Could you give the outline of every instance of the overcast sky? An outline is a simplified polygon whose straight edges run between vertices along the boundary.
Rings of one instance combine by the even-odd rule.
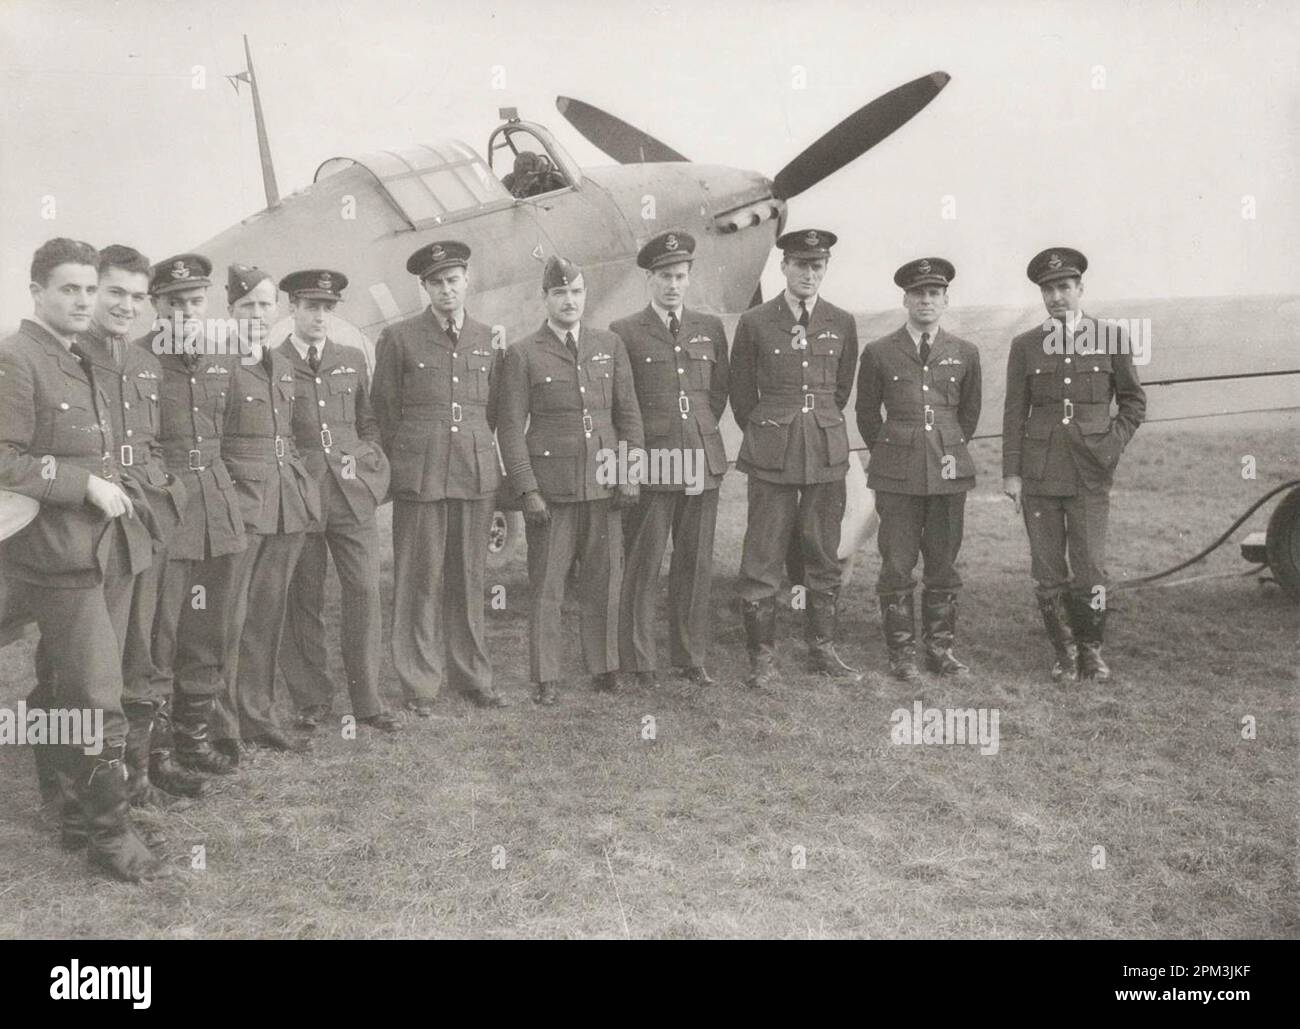
[[[264,206],[250,100],[223,80],[244,67],[241,32],[250,34],[282,193],[307,184],[325,157],[453,136],[481,151],[503,104],[550,125],[582,165],[609,163],[554,111],[557,93],[583,98],[643,128],[693,159],[774,173],[817,136],[873,97],[930,70],[948,71],[953,81],[928,108],[884,144],[791,203],[789,227],[821,226],[842,236],[824,292],[855,310],[897,306],[892,270],[912,256],[945,255],[957,264],[953,305],[1035,302],[1023,266],[1044,245],[1073,244],[1090,255],[1089,294],[1109,298],[1299,292],[1300,202],[1296,166],[1300,153],[1300,2],[1005,2],[853,3],[762,3],[749,0],[641,4],[624,0],[477,3],[157,0],[5,0],[0,7],[0,211],[0,321],[6,329],[30,311],[27,270],[33,248],[52,235],[134,244],[156,259],[196,244]],[[806,89],[792,86],[796,65],[807,68]],[[945,196],[955,201],[956,218],[943,218]]]

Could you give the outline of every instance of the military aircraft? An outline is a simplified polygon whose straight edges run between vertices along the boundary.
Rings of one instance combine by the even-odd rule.
[[[426,299],[404,262],[423,243],[451,236],[473,248],[471,311],[511,341],[531,330],[543,316],[540,274],[547,255],[562,254],[582,266],[588,289],[587,322],[601,326],[647,303],[644,275],[634,257],[647,238],[671,228],[689,232],[698,240],[691,289],[691,305],[721,315],[730,333],[743,310],[761,300],[760,277],[787,219],[788,203],[890,136],[932,102],[950,81],[941,70],[906,83],[866,104],[803,150],[773,176],[729,167],[697,164],[647,133],[583,101],[560,96],[556,107],[574,128],[617,163],[581,168],[550,130],[504,107],[482,153],[456,139],[332,157],[320,164],[310,185],[282,198],[278,195],[250,52],[247,72],[236,78],[252,86],[267,206],[203,244],[181,247],[208,255],[218,267],[238,260],[281,272],[310,260],[347,273],[351,285],[330,329],[335,338],[361,346],[373,362],[373,341],[385,324],[421,311]],[[1094,313],[1147,321],[1147,337],[1177,344],[1153,346],[1142,376],[1147,385],[1172,388],[1151,398],[1151,420],[1205,415],[1205,397],[1179,403],[1177,389],[1212,382],[1211,411],[1222,414],[1295,405],[1293,369],[1286,360],[1289,332],[1300,314],[1300,295],[1115,302]],[[981,346],[986,372],[985,404],[977,439],[1000,435],[1002,368],[1011,336],[1043,320],[1040,306],[951,308],[944,325]],[[1300,491],[1297,487],[1278,505],[1267,534],[1247,555],[1265,561],[1290,595],[1300,601]],[[840,558],[856,553],[875,528],[874,503],[855,458]],[[507,188],[520,154],[542,155],[551,166],[540,191]],[[517,516],[497,512],[489,548],[501,561],[520,536]],[[893,311],[858,315],[860,340],[874,339],[896,329],[903,314]],[[739,450],[740,430],[728,413],[722,428],[731,457]],[[287,318],[272,339],[288,333]],[[1248,391],[1231,388],[1253,378]]]

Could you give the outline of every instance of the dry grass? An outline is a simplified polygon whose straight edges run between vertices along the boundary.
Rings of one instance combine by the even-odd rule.
[[[593,695],[580,675],[554,710],[536,709],[526,699],[526,584],[520,563],[505,570],[509,610],[489,614],[499,680],[517,703],[505,712],[482,713],[449,696],[437,721],[409,723],[399,739],[320,739],[311,758],[263,754],[208,801],[157,817],[179,876],[147,889],[90,879],[81,858],[62,854],[39,812],[29,754],[0,747],[0,935],[8,937],[623,937],[1276,937],[1297,935],[1297,608],[1248,577],[1119,596],[1109,652],[1119,677],[1108,686],[1064,691],[1043,683],[1049,651],[1036,624],[1022,527],[996,492],[996,443],[979,444],[981,485],[968,506],[961,641],[979,675],[969,688],[929,681],[916,690],[886,680],[872,592],[878,560],[869,552],[843,603],[842,649],[871,673],[861,688],[838,688],[801,673],[795,623],[782,616],[784,689],[757,697],[735,686],[744,668],[742,633],[728,606],[743,527],[744,476],[728,477],[720,520],[714,667],[729,683],[703,695],[673,684],[656,694]],[[1213,432],[1154,425],[1138,433],[1116,483],[1109,565],[1115,578],[1154,571],[1197,549],[1270,484],[1298,476],[1295,416],[1223,423]],[[931,706],[996,707],[1001,713],[1001,750],[987,758],[971,747],[892,747],[889,714],[920,697]],[[31,641],[8,648],[0,659],[0,702],[13,703],[29,688]],[[1217,553],[1203,570],[1244,568],[1233,546]],[[1256,455],[1260,481],[1242,482],[1240,455]],[[207,871],[189,871],[190,847],[206,847]],[[1240,739],[1242,716],[1255,716],[1258,739]],[[641,739],[643,716],[655,717],[657,739]],[[807,868],[792,868],[792,847],[806,848]],[[1092,868],[1093,847],[1106,847],[1106,869]]]

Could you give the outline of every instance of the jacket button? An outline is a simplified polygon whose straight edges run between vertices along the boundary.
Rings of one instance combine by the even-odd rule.
[[[955,376],[950,376],[950,382],[955,382]]]
[[[453,433],[458,432],[458,426],[454,425],[450,427]]]
[[[585,393],[585,387],[581,387],[580,385],[580,393]]]
[[[318,402],[318,406],[323,407],[325,406],[325,401],[323,400],[319,400]]]
[[[545,382],[549,383],[552,381],[552,377],[548,376],[546,377],[545,378]]]
[[[684,374],[684,369],[679,367],[676,372],[680,375],[680,374]]]
[[[193,377],[190,378],[190,382],[191,384],[195,384],[197,383],[197,379]]]
[[[195,439],[196,442],[202,442],[203,438],[202,436],[196,436]]]
[[[1063,381],[1066,385],[1071,384],[1071,378],[1066,376]]]
[[[674,351],[676,352],[680,352],[681,351],[681,347],[682,346],[678,345],[674,347]]]
[[[1064,360],[1064,363],[1069,364],[1071,363],[1071,358],[1067,356]]]
[[[417,367],[423,369],[426,365],[422,362],[418,362]]]
[[[644,359],[646,363],[650,363],[652,362],[652,358],[648,356]]]
[[[922,384],[924,385],[922,387],[923,391],[928,391],[929,387],[930,386]]]
[[[68,411],[70,405],[66,402],[62,402],[59,406],[61,410]]]
[[[129,437],[133,436],[133,430],[129,429],[127,429],[125,434],[128,438]]]
[[[931,431],[933,430],[933,426],[928,424],[924,426],[926,431]]]
[[[806,360],[802,362],[802,367],[808,367],[808,360],[807,362]]]
[[[548,450],[543,451],[543,456],[550,456],[550,451]]]
[[[322,383],[322,379],[318,377],[314,380],[317,385],[323,384]]]
[[[453,375],[451,381],[454,383],[458,383],[459,379],[458,380],[458,376]]]

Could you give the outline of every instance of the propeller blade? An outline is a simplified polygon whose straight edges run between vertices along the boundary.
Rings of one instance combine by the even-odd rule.
[[[561,96],[556,99],[557,109],[581,134],[598,148],[620,164],[630,164],[652,162],[688,162],[687,158],[639,129],[610,114],[582,101]]]
[[[848,117],[804,150],[781,170],[774,179],[774,194],[778,199],[787,200],[805,191],[879,143],[921,111],[949,83],[950,77],[946,72],[934,72],[905,84],[875,99]]]

